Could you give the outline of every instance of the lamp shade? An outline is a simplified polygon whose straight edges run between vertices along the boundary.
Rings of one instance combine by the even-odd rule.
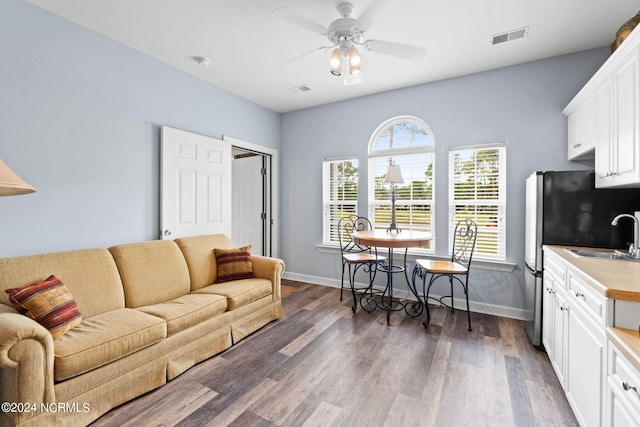
[[[387,174],[385,182],[388,183],[395,184],[399,184],[404,183],[404,181],[401,170],[400,166],[393,164],[389,164],[387,172]]]
[[[35,188],[25,182],[19,177],[0,159],[0,196],[6,196],[26,194],[36,192]]]

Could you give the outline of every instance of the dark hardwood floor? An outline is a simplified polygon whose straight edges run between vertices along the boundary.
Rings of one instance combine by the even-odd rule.
[[[421,320],[408,318],[403,312],[392,313],[390,326],[386,325],[386,314],[380,310],[370,314],[360,309],[353,315],[348,297],[340,303],[338,289],[283,280],[283,318],[268,325],[228,350],[192,368],[164,386],[113,410],[96,421],[95,426],[432,426],[578,426],[545,353],[531,347],[521,321],[472,313],[473,332],[467,332],[466,313],[451,313],[444,308],[433,310],[431,327],[425,331]]]

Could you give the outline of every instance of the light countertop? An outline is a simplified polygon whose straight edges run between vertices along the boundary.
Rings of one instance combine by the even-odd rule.
[[[640,262],[635,261],[615,260],[611,260],[576,256],[564,250],[571,247],[563,246],[546,245],[545,247],[561,257],[572,265],[580,270],[596,282],[595,290],[608,298],[613,299],[640,302]]]
[[[634,367],[640,372],[640,340],[638,330],[633,330],[611,327],[613,328],[607,328],[607,337]]]

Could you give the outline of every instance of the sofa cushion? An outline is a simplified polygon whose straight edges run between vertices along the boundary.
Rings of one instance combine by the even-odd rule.
[[[157,342],[166,337],[166,324],[164,320],[136,310],[123,308],[100,314],[85,320],[56,341],[54,347],[54,376],[56,381],[61,381],[75,376],[111,362]]]
[[[109,248],[115,260],[122,279],[125,295],[126,307],[133,308],[165,302],[189,293],[190,289],[190,277],[186,262],[179,248],[173,241],[165,240],[153,241],[120,245]]]
[[[124,292],[119,273],[111,253],[106,249],[84,249],[79,250],[6,258],[0,259],[0,289],[4,289],[24,286],[38,282],[53,274],[62,281],[71,293],[81,312],[84,319],[88,318],[101,313],[124,307]],[[0,303],[11,306],[4,292],[0,292]]]
[[[175,240],[186,260],[190,274],[192,291],[199,289],[212,284],[216,281],[217,267],[214,251],[215,248],[228,249],[233,247],[231,240],[223,234],[211,234],[209,235],[202,235],[179,238]]]
[[[226,249],[215,248],[214,251],[216,257],[217,273],[216,283],[220,283],[228,281],[251,278],[254,278],[251,256],[251,246],[249,245],[240,248]]]
[[[43,281],[19,288],[13,288],[5,290],[13,307],[20,313],[32,318],[49,330],[55,340],[73,327],[81,323],[82,317],[77,305],[70,292],[60,280],[52,275]]]
[[[233,310],[248,304],[272,293],[272,285],[270,280],[258,278],[246,279],[214,284],[194,291],[194,294],[198,294],[203,293],[221,295],[227,298],[228,310]]]
[[[170,336],[212,317],[224,313],[227,309],[227,301],[225,297],[220,295],[202,295],[188,294],[166,302],[136,308],[140,311],[164,319],[167,325],[167,335]]]

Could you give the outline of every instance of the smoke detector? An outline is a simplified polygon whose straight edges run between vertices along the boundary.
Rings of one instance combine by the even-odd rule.
[[[191,58],[199,65],[203,67],[207,67],[210,63],[211,62],[209,58],[204,57],[200,56],[195,56]]]

